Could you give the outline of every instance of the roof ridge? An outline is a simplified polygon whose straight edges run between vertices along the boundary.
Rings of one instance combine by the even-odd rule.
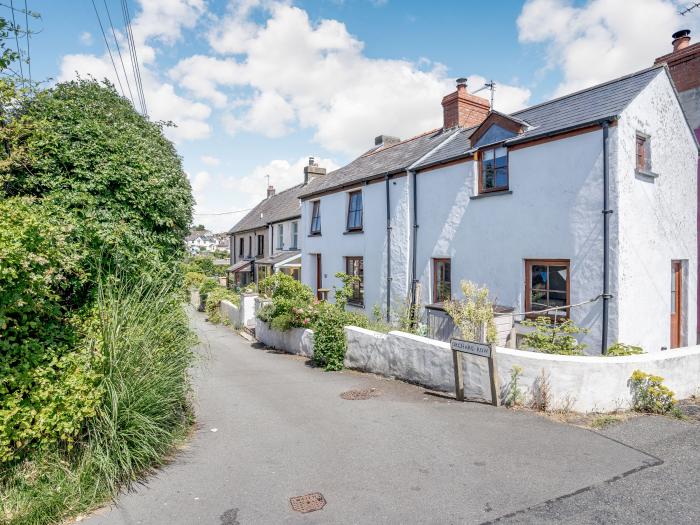
[[[383,152],[400,145],[407,143],[435,132],[444,130],[444,128],[436,128],[424,132],[409,138],[396,143],[391,144],[386,147],[382,148],[376,148],[362,155],[357,158],[368,157],[377,153]]]
[[[664,64],[660,63],[632,73],[601,83],[549,100],[511,113],[510,112],[509,116],[517,115],[521,113],[566,99],[595,89],[628,79],[648,72],[655,69],[663,69]]]

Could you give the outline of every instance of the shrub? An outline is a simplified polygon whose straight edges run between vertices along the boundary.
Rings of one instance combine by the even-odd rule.
[[[11,198],[0,202],[0,462],[17,459],[36,447],[43,447],[61,441],[70,445],[80,430],[84,419],[92,414],[100,392],[94,388],[98,376],[94,367],[99,358],[80,345],[81,322],[78,313],[87,300],[86,276],[81,267],[83,263],[70,220],[49,202],[40,203],[30,198]]]
[[[207,278],[204,273],[196,272],[190,272],[185,273],[184,284],[186,288],[194,287],[199,288]]]
[[[205,295],[214,290],[219,286],[214,278],[205,278],[202,282],[199,288],[199,294]]]
[[[577,341],[574,335],[588,333],[588,330],[577,326],[569,319],[558,322],[553,321],[549,316],[539,316],[535,321],[527,319],[522,322],[523,326],[534,327],[534,331],[528,333],[523,336],[523,343],[525,347],[543,353],[567,355],[582,355],[586,345]]]
[[[87,270],[110,271],[119,266],[121,272],[136,276],[155,261],[170,261],[184,254],[183,238],[188,233],[192,215],[193,198],[188,180],[174,146],[163,134],[163,124],[152,122],[137,112],[111,85],[93,80],[79,79],[74,81],[59,83],[49,89],[38,91],[29,99],[22,100],[0,131],[8,155],[0,166],[0,197],[27,196],[50,198],[63,210],[75,218],[74,223],[89,255]]]
[[[258,284],[259,289],[264,296],[271,298],[271,303],[259,310],[257,318],[270,323],[272,328],[282,331],[292,328],[299,327],[311,328],[315,323],[318,313],[317,304],[313,292],[309,287],[287,275],[280,272],[261,280]]]
[[[639,370],[635,370],[632,375],[629,382],[633,396],[633,409],[636,411],[658,414],[677,413],[675,394],[663,384],[663,378],[661,377],[645,373]]]
[[[209,321],[216,324],[224,322],[224,318],[222,318],[219,306],[222,300],[226,300],[237,306],[240,306],[240,296],[227,288],[220,286],[218,286],[207,293],[205,310],[208,315]]]
[[[507,393],[505,401],[506,406],[512,407],[522,404],[524,395],[519,385],[519,380],[524,368],[519,366],[515,365],[511,367],[510,377],[510,381],[507,388]]]
[[[608,356],[624,356],[644,354],[644,349],[638,346],[628,345],[621,343],[617,342],[609,347],[605,355]]]
[[[461,336],[465,339],[475,341],[480,339],[482,327],[486,326],[486,341],[492,343],[496,341],[496,332],[494,320],[493,303],[489,300],[489,288],[479,286],[472,282],[463,280],[460,284],[464,299],[460,300],[450,300],[445,302],[445,309],[461,332]]]

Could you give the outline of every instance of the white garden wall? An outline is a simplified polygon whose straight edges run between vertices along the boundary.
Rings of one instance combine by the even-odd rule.
[[[700,390],[700,346],[686,348],[633,356],[618,357],[554,355],[496,347],[496,361],[502,402],[508,396],[512,367],[520,366],[519,387],[525,404],[529,404],[538,394],[543,377],[547,380],[551,409],[564,408],[580,412],[605,412],[630,408],[632,395],[628,382],[635,369],[663,377],[666,385],[680,398],[688,398]],[[396,331],[386,334],[348,325],[345,329],[348,345],[344,363],[345,367],[399,379],[439,391],[454,392],[454,375],[452,353],[448,343]],[[301,328],[291,329],[284,332],[271,329],[267,323],[256,320],[256,338],[268,347],[308,357],[313,357],[313,331]],[[486,359],[462,354],[465,398],[490,401],[490,389]]]
[[[219,305],[219,309],[222,317],[228,320],[233,327],[237,329],[242,326],[241,319],[241,309],[232,303],[226,300],[222,300]]]
[[[255,330],[255,335],[258,340],[266,346],[275,349],[289,353],[311,357],[313,356],[313,331],[302,328],[295,328],[284,331],[278,331],[270,328],[267,322],[256,319]]]

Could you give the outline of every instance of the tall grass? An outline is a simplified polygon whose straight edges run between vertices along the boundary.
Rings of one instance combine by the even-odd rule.
[[[113,277],[107,278],[99,287],[94,328],[84,342],[101,355],[102,377],[100,384],[103,396],[95,417],[88,419],[79,444],[71,451],[59,449],[43,452],[0,472],[0,521],[16,525],[52,523],[64,516],[83,512],[101,503],[163,462],[176,444],[187,434],[191,422],[189,368],[193,361],[192,346],[194,342],[180,300],[179,280],[173,275],[158,276],[146,275],[135,282]]]

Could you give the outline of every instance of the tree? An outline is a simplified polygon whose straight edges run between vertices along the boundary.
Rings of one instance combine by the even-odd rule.
[[[189,183],[173,144],[163,136],[163,123],[154,123],[136,112],[129,102],[118,95],[113,86],[89,78],[59,84],[24,100],[16,109],[10,111],[8,124],[2,131],[7,153],[0,163],[0,196],[31,196],[37,198],[51,197],[53,202],[73,217],[85,244],[104,267],[116,263],[123,269],[137,270],[153,260],[169,260],[180,256],[184,249],[183,241],[192,218],[193,199]],[[4,108],[12,108],[11,101],[6,97]]]

